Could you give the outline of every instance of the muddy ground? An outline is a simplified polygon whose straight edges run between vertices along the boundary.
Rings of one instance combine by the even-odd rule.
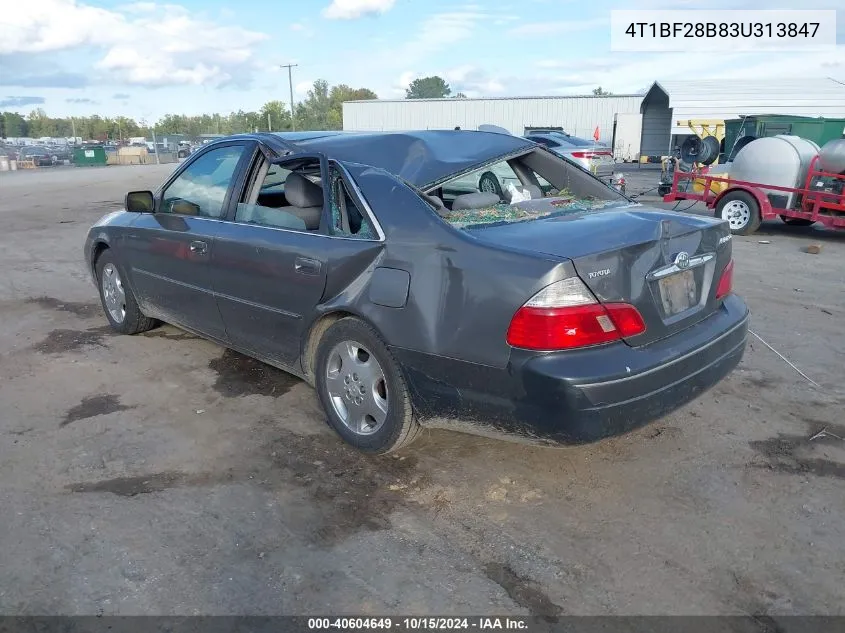
[[[845,236],[773,223],[751,237],[735,239],[736,288],[752,306],[753,330],[820,385],[813,386],[755,338],[740,369],[700,400],[634,434],[586,447],[548,450],[432,430],[400,455],[373,459],[345,447],[326,426],[312,390],[297,379],[167,326],[137,337],[111,335],[80,256],[86,230],[97,217],[120,205],[124,191],[156,185],[173,166],[58,169],[0,174],[0,567],[0,612],[7,614],[405,614],[844,614],[845,542],[845,308]],[[819,256],[800,251],[811,240],[824,244]]]

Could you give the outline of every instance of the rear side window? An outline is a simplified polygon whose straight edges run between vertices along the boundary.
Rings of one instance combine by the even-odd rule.
[[[337,166],[333,164],[329,168],[331,221],[329,229],[330,234],[335,236],[374,240],[379,239],[376,231],[366,214],[353,197]]]
[[[597,143],[576,137],[570,136],[565,139],[565,143],[577,147],[593,147]]]
[[[561,144],[556,141],[550,139],[542,137],[527,137],[531,140],[547,147],[556,147]]]

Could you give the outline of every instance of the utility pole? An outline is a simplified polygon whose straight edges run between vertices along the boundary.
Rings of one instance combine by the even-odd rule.
[[[160,159],[157,144],[157,140],[155,132],[155,128],[153,125],[152,132],[155,158],[156,160],[156,164],[160,164]]]
[[[289,64],[285,65],[280,65],[280,68],[288,68],[289,80],[290,99],[291,109],[291,126],[292,132],[296,130],[295,122],[294,109],[293,91],[292,82],[292,67],[297,67],[299,64]]]
[[[271,115],[269,111],[267,112],[268,132],[272,132],[271,117]]]

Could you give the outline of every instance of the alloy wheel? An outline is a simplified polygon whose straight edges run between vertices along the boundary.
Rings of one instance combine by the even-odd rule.
[[[342,341],[333,348],[329,354],[326,366],[326,388],[335,413],[350,430],[359,435],[371,435],[380,429],[386,421],[388,412],[388,388],[383,369],[373,354],[361,344],[353,341]]]
[[[102,277],[101,284],[105,306],[114,322],[119,324],[124,321],[126,314],[126,299],[125,292],[122,281],[116,267],[112,263],[108,263],[103,267],[101,277]]]

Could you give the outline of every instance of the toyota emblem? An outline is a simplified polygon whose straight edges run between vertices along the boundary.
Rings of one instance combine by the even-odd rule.
[[[690,258],[688,253],[684,252],[677,253],[674,264],[680,269],[683,270],[688,268],[690,264]]]

